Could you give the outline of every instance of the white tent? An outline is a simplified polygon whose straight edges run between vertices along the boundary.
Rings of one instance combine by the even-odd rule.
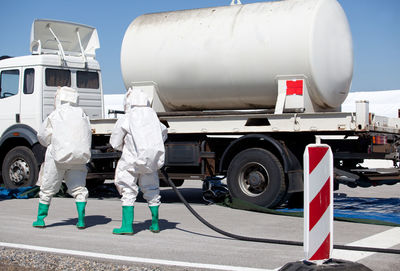
[[[350,92],[348,96],[344,102],[342,106],[342,112],[355,112],[355,105],[356,101],[364,100],[369,101],[369,110],[370,112],[380,116],[393,117],[398,117],[398,111],[400,108],[400,90],[389,90],[385,91],[372,91],[354,92]]]

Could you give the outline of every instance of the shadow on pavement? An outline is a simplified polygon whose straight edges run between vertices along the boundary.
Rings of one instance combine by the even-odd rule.
[[[133,227],[134,232],[137,233],[141,232],[142,231],[147,231],[151,225],[151,219],[143,222],[134,222]],[[172,222],[171,222],[165,219],[159,219],[159,222],[160,232],[164,230],[172,229],[176,229],[176,226],[180,223]]]
[[[101,215],[93,215],[91,216],[86,216],[85,219],[86,228],[92,227],[98,225],[102,225],[107,224],[112,221],[112,219]],[[76,218],[71,218],[64,220],[61,222],[54,223],[49,225],[46,225],[46,227],[54,227],[68,225],[73,225],[75,226],[78,221],[78,219]]]

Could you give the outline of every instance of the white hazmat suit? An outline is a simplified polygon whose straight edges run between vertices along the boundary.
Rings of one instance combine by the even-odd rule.
[[[66,191],[75,198],[79,216],[77,228],[85,228],[84,217],[85,208],[88,195],[88,191],[85,186],[87,172],[86,163],[89,162],[91,155],[91,136],[92,136],[89,119],[82,109],[78,106],[78,94],[75,89],[67,87],[62,87],[57,90],[55,101],[55,109],[44,121],[37,135],[39,142],[47,148],[44,161],[39,174],[39,183],[40,183],[38,220],[33,223],[33,227],[45,227],[43,219],[47,216],[47,212],[52,198],[59,190],[64,179],[69,191]]]
[[[80,107],[77,106],[78,100],[78,93],[72,88],[64,87],[57,90],[55,105],[55,109],[44,121],[37,135],[40,143],[47,148],[44,164],[41,169],[40,177],[41,179],[40,202],[44,204],[49,204],[53,195],[58,192],[63,180],[64,180],[68,188],[68,193],[72,195],[77,202],[85,202],[88,196],[88,192],[85,186],[87,172],[86,163],[89,162],[91,155],[91,136],[92,136],[89,119]]]
[[[164,142],[167,137],[167,130],[165,126],[160,123],[155,111],[151,108],[147,96],[140,90],[131,90],[130,88],[125,96],[124,101],[125,114],[119,118],[112,132],[110,143],[114,149],[122,151],[122,155],[117,165],[115,176],[115,185],[122,196],[121,200],[123,206],[133,206],[138,193],[138,183],[144,197],[150,206],[156,206],[160,205],[159,187],[158,169],[164,165],[164,157],[165,153]]]
[[[150,107],[150,103],[144,92],[138,89],[129,89],[124,99],[124,104],[125,114],[117,122],[112,132],[110,143],[114,149],[122,151],[122,155],[118,162],[115,175],[115,184],[119,192],[122,196],[122,227],[113,229],[113,234],[122,234],[129,235],[133,234],[133,230],[132,226],[134,213],[134,204],[139,191],[138,184],[143,193],[143,196],[148,203],[152,216],[152,224],[149,229],[153,232],[159,232],[158,217],[158,211],[160,203],[158,170],[164,165],[164,159],[165,153],[164,142],[167,137],[167,130],[165,126],[159,122],[156,112]]]

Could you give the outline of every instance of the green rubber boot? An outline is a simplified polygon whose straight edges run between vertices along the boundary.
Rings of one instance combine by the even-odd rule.
[[[121,228],[117,228],[113,229],[113,234],[124,235],[131,235],[134,233],[133,230],[133,226],[132,226],[134,214],[134,207],[132,206],[122,206],[122,223]]]
[[[44,218],[48,215],[48,213],[49,205],[45,204],[39,203],[38,212],[37,220],[31,224],[34,226],[32,227],[44,228],[45,226]]]
[[[151,210],[152,218],[152,224],[149,229],[151,229],[149,230],[155,233],[158,233],[160,231],[158,222],[159,218],[159,206],[149,206],[150,210]]]
[[[76,225],[77,228],[80,229],[84,229],[85,227],[85,208],[87,203],[85,202],[76,202],[76,204],[78,215],[78,223]]]

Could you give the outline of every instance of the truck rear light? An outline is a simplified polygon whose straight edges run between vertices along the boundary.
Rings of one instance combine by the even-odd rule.
[[[378,145],[382,145],[387,144],[387,136],[373,136],[372,141],[373,144]]]

